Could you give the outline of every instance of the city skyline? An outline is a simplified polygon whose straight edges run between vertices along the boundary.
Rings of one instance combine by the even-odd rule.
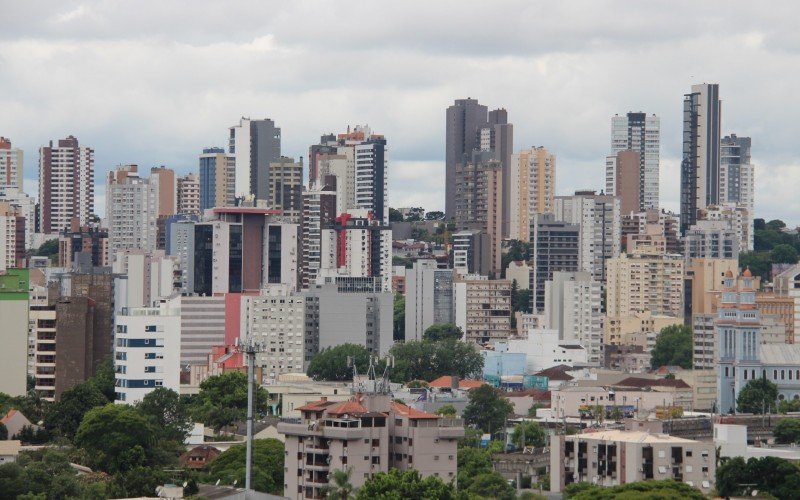
[[[334,12],[319,27],[313,15],[303,34],[285,31],[280,25],[258,20],[258,6],[233,8],[225,18],[240,23],[234,36],[213,20],[223,12],[212,4],[192,26],[166,31],[180,12],[157,4],[146,10],[156,21],[135,34],[127,26],[142,13],[87,3],[8,10],[12,28],[0,36],[5,62],[0,69],[6,98],[1,126],[4,134],[25,151],[25,191],[35,192],[38,147],[71,134],[96,150],[98,211],[104,206],[103,175],[118,164],[136,163],[145,168],[164,164],[180,174],[196,169],[196,157],[206,146],[226,147],[227,130],[243,116],[272,119],[283,129],[282,151],[287,157],[304,157],[320,135],[357,124],[367,124],[391,138],[389,198],[392,206],[422,206],[431,210],[444,209],[444,110],[456,99],[472,97],[491,108],[505,108],[515,128],[515,150],[543,145],[559,157],[558,195],[570,194],[577,189],[602,188],[611,116],[638,110],[661,117],[661,206],[679,211],[678,175],[681,155],[682,97],[694,83],[719,83],[724,110],[721,133],[754,138],[753,159],[757,167],[756,216],[800,222],[800,204],[790,196],[789,185],[778,180],[800,173],[800,159],[792,144],[790,110],[799,99],[787,90],[800,78],[785,70],[794,57],[791,40],[781,38],[782,4],[743,17],[743,8],[722,11],[703,5],[686,28],[676,14],[661,12],[653,26],[648,7],[628,5],[623,23],[591,4],[537,7],[517,4],[518,17],[478,11],[460,12],[464,19],[484,20],[485,34],[461,35],[446,23],[447,6],[429,6],[425,21],[398,11],[395,23],[384,31],[371,28],[357,37],[346,29],[362,21],[363,12],[344,17]],[[328,59],[367,57],[382,69],[343,71],[318,56],[316,49],[334,34],[342,39]],[[535,17],[553,17],[546,41],[506,27]],[[760,74],[775,90],[739,78],[741,66],[758,64]],[[58,91],[43,85],[42,67],[55,67],[63,74]],[[313,13],[313,5],[279,8],[280,16],[295,17]],[[413,29],[421,34],[416,44],[404,46],[401,32]],[[740,49],[724,53],[699,49],[711,42]],[[391,60],[416,68],[412,76],[388,65]],[[252,70],[253,64],[270,66],[271,71]],[[316,71],[327,76],[307,84]],[[636,76],[619,76],[634,67]],[[32,119],[47,114],[48,120]]]

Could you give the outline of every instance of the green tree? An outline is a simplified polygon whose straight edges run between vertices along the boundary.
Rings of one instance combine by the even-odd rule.
[[[108,487],[108,493],[110,498],[120,498],[151,497],[155,495],[156,488],[171,481],[169,474],[158,468],[146,467],[136,467],[126,472],[114,474]]]
[[[122,472],[147,464],[147,452],[151,450],[155,444],[157,431],[148,419],[131,406],[124,405],[108,404],[107,406],[92,408],[86,415],[81,423],[75,436],[75,443],[77,447],[85,449],[92,458],[93,467],[112,473]]]
[[[96,368],[93,376],[87,380],[87,383],[97,388],[106,398],[109,402],[113,402],[115,399],[115,376],[112,357],[108,355]]]
[[[444,219],[445,214],[441,211],[430,211],[426,213],[425,218],[427,220],[440,220]]]
[[[54,257],[57,258],[59,253],[59,243],[58,239],[51,239],[44,242],[35,252],[35,256],[45,256],[53,259]]]
[[[2,423],[0,423],[0,440],[5,440],[9,439],[7,427]]]
[[[514,489],[504,477],[499,473],[494,471],[479,474],[474,477],[466,491],[479,498],[495,498],[501,500],[512,500],[516,498]]]
[[[60,400],[49,407],[44,420],[46,429],[50,432],[72,439],[85,415],[92,408],[108,404],[109,400],[92,384],[87,382],[76,385],[62,393]]]
[[[399,210],[390,207],[389,210],[389,222],[403,222],[404,219],[402,214]]]
[[[24,469],[20,464],[11,462],[0,465],[0,498],[14,499],[28,491],[28,485],[24,477]]]
[[[460,340],[463,336],[463,331],[457,325],[450,323],[438,323],[432,325],[426,329],[423,335],[423,339],[432,341],[449,340]]]
[[[783,400],[779,401],[778,408],[778,413],[785,414],[791,412],[800,412],[800,399],[793,399],[791,400]]]
[[[693,358],[693,339],[691,327],[684,325],[677,325],[670,325],[662,329],[657,337],[655,346],[651,354],[651,364],[654,369],[666,365],[676,365],[691,370]]]
[[[770,253],[770,260],[774,263],[781,263],[796,264],[798,261],[798,253],[796,249],[790,245],[786,244],[779,244],[772,249]]]
[[[391,378],[393,382],[404,383],[413,380],[421,379],[430,381],[444,375],[455,375],[463,379],[477,377],[481,375],[483,368],[483,359],[473,344],[451,339],[433,342],[429,340],[417,341],[410,341],[395,344],[390,350],[390,354],[394,356],[395,364],[391,371]]]
[[[716,488],[719,495],[724,497],[749,495],[752,491],[757,490],[763,495],[771,495],[778,498],[797,498],[797,492],[800,487],[800,470],[798,466],[786,460],[775,457],[752,458],[745,462],[742,457],[735,457],[726,461],[716,469]]]
[[[200,385],[200,391],[194,399],[190,411],[193,418],[213,426],[216,431],[245,419],[247,406],[247,375],[239,370],[210,377],[204,380]],[[268,407],[268,393],[263,386],[257,385],[254,394],[254,410],[257,415],[266,415]]]
[[[474,425],[486,432],[493,433],[504,429],[507,418],[513,413],[513,406],[508,400],[492,387],[488,385],[483,385],[474,389],[469,392],[469,402],[462,414],[466,424]]]
[[[600,486],[584,482],[570,484],[565,489],[565,498],[572,500],[618,500],[632,500],[636,499],[653,500],[705,500],[706,496],[698,489],[681,482],[670,480],[650,480],[646,481],[634,482],[608,487]]]
[[[457,473],[458,485],[460,490],[466,490],[471,484],[473,479],[481,474],[488,473],[493,470],[492,462],[490,453],[486,449],[470,446],[459,447],[457,457]],[[480,430],[476,438],[479,443],[480,440]],[[475,430],[474,429],[466,428],[465,431]]]
[[[346,470],[338,469],[335,470],[330,473],[328,486],[322,489],[324,498],[339,500],[348,500],[354,497],[354,493],[355,489],[351,482],[352,468],[347,468]]]
[[[271,439],[255,439],[253,446],[253,468],[252,485],[255,490],[278,495],[283,494],[284,445],[279,440]],[[235,445],[221,454],[210,464],[208,476],[210,483],[220,479],[221,484],[230,485],[235,481],[242,487],[245,483],[245,461],[246,449],[245,445]]]
[[[436,414],[446,417],[457,417],[457,409],[451,404],[447,404],[440,407],[437,411],[436,409]]]
[[[393,310],[393,338],[395,342],[402,341],[405,337],[405,296],[400,293],[394,293]]]
[[[532,295],[530,289],[517,289],[516,280],[514,280],[512,286],[512,295],[511,299],[512,305],[512,312],[532,313],[532,306],[531,299]]]
[[[760,378],[748,382],[740,391],[736,401],[737,412],[760,414],[771,408],[776,410],[776,402],[778,394],[778,390],[776,385],[765,378]]]
[[[531,244],[520,240],[512,240],[514,239],[504,242],[504,247],[501,262],[502,276],[505,277],[505,271],[511,261],[528,261],[531,256]]]
[[[159,433],[160,437],[165,439],[183,442],[188,434],[192,424],[185,406],[177,392],[167,388],[159,387],[145,395],[141,402],[136,405],[137,410],[143,415],[149,418]]]
[[[786,418],[778,422],[773,431],[774,437],[778,443],[785,444],[800,443],[800,419],[794,418]]]
[[[787,227],[784,221],[778,219],[774,219],[767,222],[766,223],[766,229],[769,229],[778,231]]]
[[[403,471],[393,468],[388,473],[382,472],[374,475],[366,481],[358,491],[356,496],[357,500],[371,500],[375,499],[388,500],[422,499],[441,500],[452,500],[456,499],[454,488],[451,484],[444,483],[439,477],[429,476],[423,479],[418,470],[410,469]]]
[[[512,435],[512,442],[519,448],[524,448],[525,446],[542,447],[545,445],[545,440],[546,432],[538,423],[530,421],[526,421],[515,426]]]
[[[365,373],[369,364],[370,352],[364,347],[358,344],[346,343],[334,347],[330,347],[322,350],[312,358],[307,370],[307,375],[315,380],[324,381],[345,381],[352,380],[353,374],[353,370],[352,365],[348,366],[348,356],[357,368],[359,373]]]
[[[754,276],[760,276],[764,280],[770,280],[771,266],[772,262],[770,258],[769,252],[751,251],[753,252],[741,252],[739,255],[739,267],[743,269],[748,268]]]

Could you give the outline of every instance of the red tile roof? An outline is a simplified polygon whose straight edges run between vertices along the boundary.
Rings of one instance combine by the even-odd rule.
[[[323,399],[318,401],[309,403],[296,409],[296,410],[301,411],[321,411],[336,403]]]
[[[573,380],[572,376],[566,373],[569,370],[573,370],[573,368],[563,364],[548,368],[537,373],[534,375],[541,376],[545,376],[552,380],[560,380],[564,381]]]
[[[406,405],[392,401],[391,406],[392,411],[396,413],[406,417],[410,419],[439,419],[440,416],[415,409]]]
[[[17,409],[10,409],[6,415],[1,419],[0,418],[0,423],[5,424],[17,413]]]
[[[333,415],[354,414],[352,415],[367,413],[368,411],[360,402],[352,399],[351,400],[340,403],[328,409],[326,413]]]
[[[452,376],[442,376],[434,380],[429,383],[429,388],[452,388]],[[458,389],[471,389],[479,387],[485,384],[485,382],[477,380],[463,379],[458,380]]]

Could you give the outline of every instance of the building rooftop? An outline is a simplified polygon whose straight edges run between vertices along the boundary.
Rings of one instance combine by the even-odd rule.
[[[760,347],[760,360],[763,364],[786,365],[800,365],[800,344],[762,344]]]
[[[551,380],[560,381],[558,380],[565,381],[573,380],[573,377],[566,372],[575,369],[567,365],[561,364],[563,365],[559,365],[545,369],[535,374],[537,376],[543,376],[547,377]]]
[[[452,376],[442,376],[428,383],[430,388],[452,388]],[[485,383],[485,382],[479,380],[463,379],[458,379],[458,389],[471,389],[479,387]]]
[[[404,416],[410,419],[440,419],[439,415],[433,414],[418,410],[401,403],[393,402],[391,404],[391,408],[394,413]]]
[[[0,440],[0,456],[15,456],[19,455],[21,444],[21,440]]]
[[[662,378],[656,379],[652,379],[637,377],[629,377],[621,381],[616,384],[620,386],[641,388],[650,387],[670,387],[680,389],[689,389],[692,387],[684,381],[679,379],[666,379]]]
[[[653,434],[646,432],[638,431],[616,430],[603,430],[596,432],[586,432],[574,436],[584,440],[607,441],[612,441],[632,443],[643,443],[654,444],[659,443],[674,444],[685,443],[683,444],[694,443],[698,443],[698,441],[672,436],[665,434]]]

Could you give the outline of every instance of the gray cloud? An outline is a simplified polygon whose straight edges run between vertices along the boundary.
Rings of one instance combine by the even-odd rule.
[[[26,178],[35,178],[38,146],[72,133],[97,150],[98,183],[114,164],[167,165],[185,171],[195,168],[201,147],[225,144],[227,130],[241,115],[273,118],[283,129],[284,153],[302,157],[321,133],[342,131],[348,124],[366,123],[387,136],[391,146],[390,201],[393,205],[425,205],[430,209],[442,208],[444,137],[444,109],[456,98],[472,96],[492,107],[506,107],[515,126],[515,148],[544,144],[558,155],[558,190],[564,194],[576,188],[602,185],[604,158],[609,146],[610,115],[636,109],[660,115],[662,120],[662,201],[667,208],[677,209],[682,94],[695,82],[710,81],[721,83],[724,133],[752,134],[757,168],[757,214],[800,223],[799,207],[788,187],[800,166],[794,131],[800,99],[794,91],[800,81],[800,38],[794,26],[800,8],[791,2],[773,2],[763,9],[750,2],[550,2],[500,1],[471,6],[464,2],[386,2],[352,5],[317,2],[16,2],[4,7],[4,28],[0,36],[0,131],[26,150]]]

